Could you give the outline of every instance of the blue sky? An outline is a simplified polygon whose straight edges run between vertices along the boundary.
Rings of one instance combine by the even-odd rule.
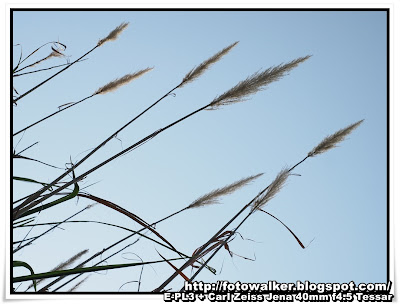
[[[39,140],[25,155],[61,167],[71,159],[77,162],[84,154],[179,83],[189,70],[234,41],[241,41],[234,49],[200,78],[178,90],[121,133],[77,170],[80,174],[159,128],[204,105],[256,71],[306,55],[313,56],[286,76],[242,103],[223,107],[215,111],[203,111],[163,133],[131,153],[119,158],[86,178],[81,187],[99,182],[85,190],[96,196],[112,201],[151,223],[184,207],[205,193],[244,177],[263,172],[263,176],[250,185],[221,200],[221,204],[185,212],[157,226],[157,230],[183,252],[189,254],[204,243],[244,205],[273,180],[282,167],[294,165],[326,136],[361,119],[365,119],[363,124],[335,149],[307,161],[296,169],[285,187],[267,206],[267,210],[287,224],[308,247],[303,251],[282,224],[262,213],[256,213],[239,230],[245,241],[238,236],[229,246],[233,253],[257,259],[253,262],[221,251],[210,264],[219,271],[217,276],[205,270],[196,279],[211,282],[221,280],[252,282],[308,280],[314,282],[386,282],[387,170],[386,13],[377,11],[277,12],[273,11],[155,12],[135,11],[103,12],[14,12],[13,25],[13,43],[21,45],[25,56],[44,43],[58,40],[68,46],[65,52],[71,62],[87,51],[123,21],[131,23],[117,41],[107,43],[90,54],[87,60],[74,66],[20,101],[13,109],[13,130],[18,130],[56,110],[60,105],[82,99],[113,79],[146,67],[155,67],[152,71],[116,92],[94,97],[27,131],[16,148],[17,152]],[[124,231],[95,224],[68,224],[15,255],[17,259],[29,262],[36,272],[44,272],[84,249],[90,249],[87,257],[126,235]],[[138,280],[141,268],[95,273],[80,287],[81,291],[116,291],[126,282]],[[172,252],[141,239],[122,254],[108,260],[109,264],[131,262],[139,256],[144,260],[159,260],[156,249],[166,257],[176,257]],[[62,171],[17,159],[14,163],[14,175],[51,183]],[[129,219],[103,206],[96,206],[75,219],[105,221],[136,229],[140,228]],[[150,291],[160,284],[174,271],[166,263],[143,269],[141,291]],[[82,198],[64,203],[46,215],[40,215],[37,223],[66,218],[91,202]],[[55,72],[47,71],[13,79],[15,87],[21,94]],[[14,182],[14,200],[36,189],[31,185]],[[67,62],[58,58],[42,64],[38,68]],[[52,50],[48,47],[41,50],[32,60],[46,56]],[[122,291],[137,291],[137,283],[124,285]],[[180,290],[183,280],[177,279],[169,287]],[[20,48],[14,47],[14,60],[18,59]],[[41,231],[35,227],[30,237]],[[14,138],[14,148],[21,137]]]

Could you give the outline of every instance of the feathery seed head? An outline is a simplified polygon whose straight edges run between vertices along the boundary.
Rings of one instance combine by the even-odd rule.
[[[221,197],[225,195],[230,194],[249,183],[262,175],[263,175],[263,173],[259,173],[261,174],[254,175],[237,181],[224,187],[220,188],[218,188],[202,196],[196,200],[187,207],[187,209],[200,207],[211,204],[215,204],[219,202],[218,201],[219,197]]]
[[[285,166],[278,174],[275,179],[269,186],[265,193],[260,195],[259,198],[257,198],[253,204],[253,211],[257,209],[261,208],[269,201],[281,190],[290,174],[289,169]]]
[[[245,101],[247,97],[257,92],[265,89],[267,85],[275,81],[277,81],[284,76],[291,70],[312,56],[305,56],[294,60],[288,63],[269,68],[263,71],[255,73],[244,80],[240,82],[235,86],[221,95],[217,97],[211,102],[209,107],[211,107],[206,110],[214,110],[221,106]]]
[[[72,292],[74,291],[83,283],[91,276],[89,274],[88,276],[76,284],[70,289],[69,288],[68,292]]]
[[[105,94],[116,90],[120,87],[143,75],[144,74],[153,69],[154,68],[145,68],[147,69],[140,70],[134,73],[130,74],[128,74],[122,77],[110,82],[104,86],[99,88],[94,94],[94,95],[101,94]]]
[[[364,119],[339,130],[333,134],[328,136],[308,153],[308,156],[311,157],[325,152],[333,148],[337,147],[337,144],[345,139],[347,135],[348,135],[361,124],[364,120]]]
[[[95,203],[89,204],[86,208],[86,210],[90,209],[99,203],[96,202]]]
[[[225,55],[234,47],[239,43],[238,41],[234,43],[223,49],[194,68],[186,74],[182,81],[181,86],[185,84],[193,81],[197,78],[201,76],[209,67],[218,61]]]
[[[128,22],[123,22],[112,31],[109,34],[109,35],[102,39],[98,41],[97,45],[100,46],[106,42],[108,41],[115,40],[118,38],[118,37],[122,32],[129,24]]]

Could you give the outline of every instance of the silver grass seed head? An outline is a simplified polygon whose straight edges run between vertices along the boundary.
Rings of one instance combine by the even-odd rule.
[[[94,95],[101,94],[105,94],[116,90],[122,86],[127,84],[135,79],[139,78],[139,77],[153,69],[154,68],[145,68],[147,69],[140,70],[131,74],[128,74],[122,77],[110,82],[104,86],[100,87],[97,91],[95,91]]]
[[[342,129],[339,130],[333,134],[326,137],[315,147],[308,153],[308,156],[311,157],[321,154],[333,148],[337,147],[337,144],[342,141],[355,129],[365,120],[363,119]]]
[[[271,67],[263,71],[255,73],[244,80],[240,82],[235,86],[221,95],[215,98],[210,104],[208,110],[214,110],[221,106],[245,101],[249,96],[254,94],[266,88],[266,86],[273,82],[277,81],[287,74],[288,72],[312,56],[309,55],[307,56],[298,58],[290,62],[273,67]]]
[[[97,44],[99,46],[100,46],[106,42],[109,41],[116,40],[121,33],[126,29],[129,24],[128,22],[123,22],[112,31],[104,38],[99,40]]]
[[[197,66],[187,73],[183,79],[182,82],[181,87],[185,84],[193,81],[197,78],[201,76],[209,67],[218,61],[225,55],[234,47],[240,42],[238,41],[234,43],[223,49]]]
[[[200,197],[188,206],[187,209],[201,207],[207,205],[219,203],[218,202],[219,197],[230,194],[254,180],[264,174],[262,173],[255,175],[244,178],[221,188],[218,188]]]
[[[289,168],[285,167],[278,174],[275,179],[270,185],[266,191],[257,198],[253,204],[253,211],[257,209],[259,209],[266,205],[268,201],[275,197],[277,193],[281,190],[290,174]]]
[[[95,206],[99,204],[96,202],[91,204],[90,203],[87,207],[86,205],[86,210],[90,209]]]
[[[80,284],[83,284],[90,276],[89,274],[88,276],[76,284],[66,292],[72,292],[74,291],[82,285]]]

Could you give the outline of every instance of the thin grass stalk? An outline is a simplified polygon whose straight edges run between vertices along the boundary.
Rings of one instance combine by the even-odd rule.
[[[24,241],[24,240],[27,241],[32,239],[36,237],[31,237],[33,238],[27,238],[23,240],[15,241],[12,243],[15,244],[20,243]],[[33,226],[35,225],[31,225],[29,226]]]
[[[81,100],[74,103],[49,115],[28,126],[13,134],[13,136],[15,136],[22,132],[40,123],[57,114],[58,114],[63,111],[80,103],[95,96],[95,94],[93,94],[89,96],[82,99]]]
[[[59,224],[63,224],[82,223],[92,223],[105,225],[114,227],[119,228],[132,233],[133,233],[137,232],[133,230],[126,227],[120,226],[115,224],[98,221],[90,220],[77,220],[75,221],[69,221],[51,222],[45,223],[29,224],[25,224],[14,227],[12,228],[22,228],[40,226],[47,226]],[[36,237],[25,239],[28,240],[35,238]],[[17,242],[12,242],[14,243],[18,243],[22,241],[15,241]]]
[[[16,154],[14,149],[14,152],[13,154],[19,155],[23,152],[29,149],[35,145],[37,145],[39,142],[38,141],[34,143],[25,148],[19,152],[17,153]]]
[[[16,77],[23,76],[23,75],[35,73],[49,70],[57,68],[64,66],[71,65],[71,63],[69,63],[65,64],[57,65],[46,68],[44,68],[32,71],[17,74],[13,74],[13,77]],[[81,62],[86,60],[88,59],[84,59],[79,61],[77,62]],[[15,71],[16,73],[19,71]]]
[[[24,156],[22,156],[18,154],[13,154],[12,157],[14,159],[19,159],[32,161],[37,162],[44,165],[54,168],[58,169],[62,169],[62,168],[52,165],[36,159],[31,158]]]

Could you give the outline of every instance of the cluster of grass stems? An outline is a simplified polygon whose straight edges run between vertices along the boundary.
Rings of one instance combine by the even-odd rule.
[[[32,282],[25,291],[58,292],[69,283],[74,282],[74,286],[69,291],[77,289],[88,277],[75,281],[85,274],[105,270],[165,263],[169,264],[174,271],[159,287],[155,287],[154,292],[164,291],[169,283],[178,276],[190,282],[205,268],[214,273],[216,271],[209,264],[213,257],[223,248],[231,252],[228,245],[244,222],[248,220],[254,213],[263,212],[277,220],[286,228],[304,249],[303,243],[287,225],[264,209],[268,202],[273,199],[284,186],[292,171],[306,161],[335,147],[349,135],[363,120],[349,125],[326,137],[295,165],[284,168],[277,174],[276,178],[257,194],[247,203],[205,243],[199,246],[191,255],[183,253],[170,243],[156,228],[157,224],[185,211],[218,203],[220,198],[234,192],[260,177],[262,173],[246,177],[225,186],[217,188],[195,200],[184,208],[151,224],[129,211],[110,201],[91,194],[80,188],[81,181],[95,171],[146,143],[158,135],[204,110],[216,110],[234,103],[246,101],[254,94],[267,88],[270,83],[278,81],[299,65],[308,60],[311,56],[303,56],[286,63],[277,65],[255,73],[194,111],[159,129],[86,171],[79,176],[75,176],[75,170],[122,131],[175,91],[193,82],[231,51],[239,42],[234,42],[193,68],[169,91],[106,138],[76,163],[70,162],[69,167],[64,172],[49,183],[40,182],[27,177],[12,176],[14,180],[22,181],[42,186],[36,191],[13,202],[12,207],[13,231],[24,229],[28,231],[23,239],[13,241],[13,254],[27,247],[34,245],[35,241],[52,232],[61,225],[69,223],[95,223],[119,228],[129,232],[127,236],[100,250],[90,257],[71,268],[88,250],[83,250],[64,262],[44,273],[36,273],[27,262],[13,260],[13,268],[22,267],[30,271],[29,275],[13,277],[14,284],[27,281]],[[36,70],[31,69],[53,57],[64,57],[65,45],[59,42],[50,42],[38,48],[26,57],[22,59],[22,51],[17,65],[13,70],[13,77],[18,77],[47,70],[60,69],[55,73],[20,95],[14,88],[13,106],[23,105],[23,98],[40,88],[75,64],[85,60],[86,56],[108,42],[116,40],[129,25],[124,22],[102,39],[87,52],[72,62]],[[177,257],[167,259],[159,253],[160,259],[155,261],[144,261],[126,264],[100,265],[141,239],[145,238],[158,245],[167,249]],[[85,101],[114,91],[149,72],[153,69],[147,67],[114,80],[90,93],[78,101],[60,106],[58,110],[12,134],[16,136]],[[136,230],[111,223],[86,220],[76,221],[71,219],[89,209],[95,204],[100,204],[126,216],[142,227]],[[50,208],[75,198],[85,198],[93,202],[76,213],[59,222],[35,223],[36,216],[40,213],[47,213]],[[26,64],[38,50],[51,44],[52,53],[30,64]],[[13,153],[13,160],[24,159],[34,162],[39,162],[43,166],[56,166],[23,155],[31,146],[22,151]],[[33,227],[49,227],[37,236],[29,236]],[[196,266],[196,271],[190,278],[185,275],[184,269]],[[128,240],[132,241],[121,249],[115,251],[115,247]],[[184,261],[178,269],[172,261]],[[54,280],[42,286],[42,280],[50,278]],[[237,220],[238,224],[229,229],[232,223]],[[63,284],[56,284],[69,277]],[[99,261],[94,263],[95,259],[100,257]]]

